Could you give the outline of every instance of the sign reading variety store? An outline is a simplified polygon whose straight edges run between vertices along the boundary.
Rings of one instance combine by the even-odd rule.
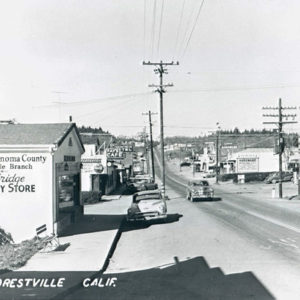
[[[35,193],[37,188],[35,179],[40,175],[35,173],[45,165],[47,161],[47,155],[15,154],[9,154],[5,155],[1,154],[0,157],[0,193]]]

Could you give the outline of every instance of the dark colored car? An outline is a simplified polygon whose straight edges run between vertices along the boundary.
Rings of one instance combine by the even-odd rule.
[[[189,162],[185,162],[187,161],[180,163],[181,168],[182,167],[187,166],[191,166],[191,163]]]
[[[278,183],[279,181],[279,173],[277,172],[269,175],[264,181],[265,183],[269,184],[274,183]],[[282,182],[288,182],[293,180],[293,173],[289,172],[282,172]]]
[[[214,192],[213,188],[209,185],[208,181],[204,180],[194,180],[188,182],[186,193],[187,191],[186,198],[189,200],[193,202],[195,198],[213,198],[214,196]]]

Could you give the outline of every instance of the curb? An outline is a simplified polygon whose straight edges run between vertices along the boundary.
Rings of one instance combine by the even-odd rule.
[[[117,245],[122,233],[122,228],[125,221],[125,215],[120,223],[119,227],[112,243],[105,260],[103,265],[99,272],[104,273],[106,270],[109,264],[110,260],[113,255]]]
[[[122,229],[125,219],[125,215],[120,223],[120,224],[116,234],[109,250],[103,265],[101,269],[93,274],[90,278],[93,279],[101,276],[106,270],[109,264],[111,258],[115,250],[122,233]],[[69,288],[54,296],[49,298],[51,300],[60,300],[69,295],[76,292],[76,290],[78,290],[82,288],[82,286],[81,282],[80,282]]]

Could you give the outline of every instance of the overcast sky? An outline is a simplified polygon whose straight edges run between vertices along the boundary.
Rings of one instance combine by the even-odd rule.
[[[276,106],[281,96],[284,105],[300,107],[300,0],[205,0],[200,12],[201,0],[58,0],[26,0],[20,1],[1,1],[0,18],[0,99],[1,103],[0,120],[15,118],[20,123],[66,122],[70,114],[78,125],[100,126],[116,135],[134,135],[147,125],[147,118],[141,114],[148,111],[159,112],[159,97],[147,84],[158,84],[158,76],[154,74],[152,66],[143,66],[142,61],[179,61],[180,65],[168,67],[168,73],[164,77],[165,83],[173,82],[174,87],[169,87],[164,95],[165,135],[200,135],[216,128],[217,121],[225,129],[237,128],[263,128],[262,106]],[[153,117],[156,135],[158,135],[158,115]],[[300,124],[285,127],[287,131],[298,130]]]

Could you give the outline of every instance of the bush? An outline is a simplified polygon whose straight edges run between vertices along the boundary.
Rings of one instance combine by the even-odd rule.
[[[19,268],[25,265],[28,260],[36,253],[41,249],[41,245],[39,241],[34,238],[33,239],[24,241],[18,244],[10,244],[8,243],[4,245],[0,246],[0,270],[14,270]]]
[[[238,182],[238,175],[245,175],[245,182],[260,181],[264,181],[271,173],[275,173],[273,172],[253,172],[249,173],[237,173],[223,174],[218,176],[220,182],[221,181],[226,181],[233,180],[233,182]]]
[[[82,191],[81,194],[82,200],[84,204],[90,204],[99,202],[101,199],[102,193],[97,191]]]
[[[9,244],[14,242],[12,237],[10,233],[5,232],[4,229],[3,230],[0,226],[0,245],[2,245]]]

